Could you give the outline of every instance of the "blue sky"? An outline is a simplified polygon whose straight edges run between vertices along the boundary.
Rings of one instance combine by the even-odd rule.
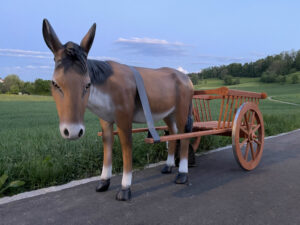
[[[49,1],[17,0],[1,1],[0,14],[0,77],[4,78],[7,74],[18,74],[22,80],[32,81],[38,78],[51,79],[53,71],[53,57],[43,40],[42,33],[42,18],[48,18],[62,43],[69,41],[79,43],[92,24],[97,22],[97,33],[89,57],[104,60],[108,59],[131,65],[155,68],[165,66],[176,68],[180,67],[189,72],[197,72],[206,67],[237,62],[243,63],[253,61],[271,54],[300,49],[300,1],[253,0],[217,1],[213,0],[207,1],[196,0],[192,1],[160,0],[143,1],[139,0],[108,1],[96,0]]]

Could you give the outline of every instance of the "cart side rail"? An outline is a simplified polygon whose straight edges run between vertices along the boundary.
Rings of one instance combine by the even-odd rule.
[[[198,90],[194,91],[193,102],[193,114],[195,122],[199,122],[212,121],[211,110],[210,103],[209,105],[210,100],[217,99],[221,99],[220,111],[218,118],[218,125],[216,129],[232,128],[234,119],[238,108],[245,102],[252,102],[258,105],[260,99],[265,99],[268,95],[265,93],[259,93],[246,91],[234,90],[229,89],[226,87],[220,87],[222,88],[207,90]]]

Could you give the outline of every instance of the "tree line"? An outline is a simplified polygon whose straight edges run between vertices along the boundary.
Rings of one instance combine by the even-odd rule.
[[[232,63],[228,65],[216,66],[211,67],[204,69],[198,73],[193,73],[189,74],[193,82],[198,84],[199,80],[210,78],[217,78],[222,79],[226,84],[226,80],[232,84],[240,81],[234,77],[260,77],[262,82],[286,82],[286,75],[295,72],[300,71],[300,49],[299,51],[283,52],[279,54],[265,57],[254,62],[246,63],[243,64],[239,63]],[[298,76],[296,75],[292,77],[292,83],[298,83]]]
[[[51,95],[51,85],[50,87],[51,81],[49,80],[37,79],[33,82],[24,82],[16,75],[13,74],[11,75],[6,76],[3,83],[0,83],[0,93],[5,94],[17,94],[21,93],[24,94],[45,95]]]

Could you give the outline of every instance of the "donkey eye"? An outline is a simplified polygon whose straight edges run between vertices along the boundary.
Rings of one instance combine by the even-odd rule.
[[[91,84],[92,83],[88,83],[85,88],[87,90],[90,88]]]
[[[52,81],[52,84],[55,88],[60,89],[60,88],[56,82],[54,81]]]
[[[62,97],[64,95],[62,90],[56,82],[52,80],[52,82],[51,82],[53,87],[57,89],[55,90],[57,90],[61,93]]]

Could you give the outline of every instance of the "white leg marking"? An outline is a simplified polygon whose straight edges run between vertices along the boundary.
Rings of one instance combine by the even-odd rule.
[[[184,173],[188,173],[188,160],[185,158],[181,159],[180,158],[179,171],[179,172]]]
[[[169,149],[169,143],[170,142],[166,141],[166,148]]]
[[[108,166],[104,166],[103,164],[103,167],[101,175],[101,179],[106,180],[111,178],[112,176],[112,165]]]
[[[122,188],[127,188],[131,186],[132,178],[132,172],[128,173],[123,172],[122,181]]]
[[[174,166],[175,164],[174,155],[168,154],[167,160],[166,163],[168,166]]]

